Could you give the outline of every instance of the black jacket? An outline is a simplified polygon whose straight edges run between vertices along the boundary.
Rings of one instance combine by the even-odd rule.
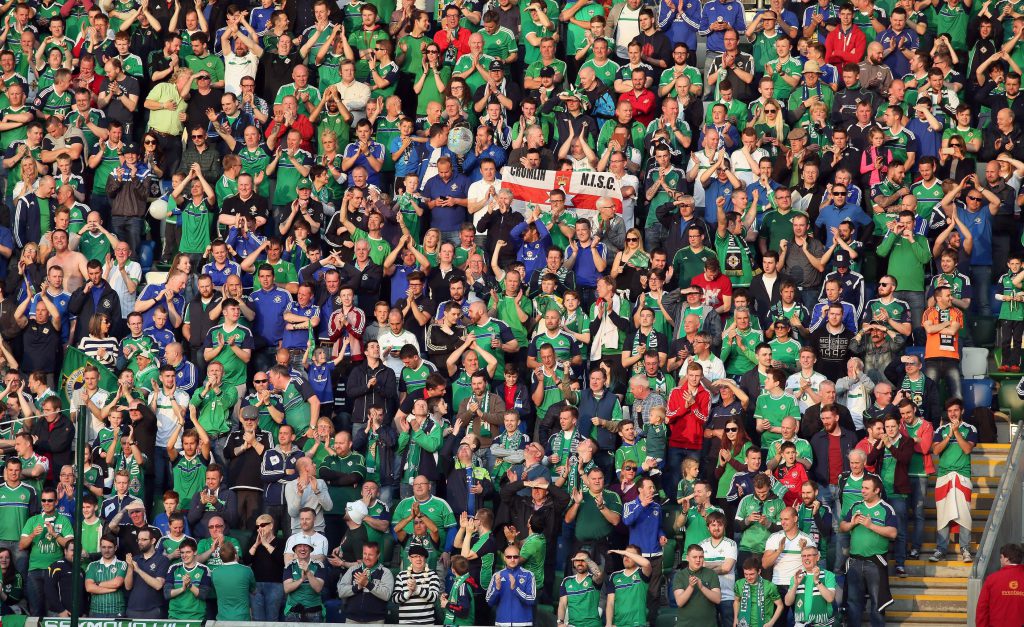
[[[121,309],[118,293],[112,289],[106,281],[102,280],[100,286],[94,287],[87,293],[84,285],[73,292],[68,305],[68,311],[79,319],[74,334],[70,341],[70,345],[77,346],[82,338],[86,337],[89,333],[89,322],[94,314],[101,313],[106,314],[111,320],[111,335],[118,335],[123,328]],[[91,291],[96,289],[103,290],[96,306]]]
[[[35,452],[50,458],[50,472],[55,476],[59,475],[60,469],[65,465],[70,465],[74,463],[73,458],[72,444],[75,433],[75,428],[67,414],[59,413],[52,427],[45,419],[35,420],[32,425],[31,434],[37,438],[34,447]]]
[[[48,570],[48,576],[45,587],[45,598],[48,612],[55,615],[65,611],[71,612],[74,581],[74,575],[73,564],[62,558],[51,564]],[[83,604],[82,609],[83,614],[87,613],[89,597],[84,592],[84,575],[79,582],[80,598]]]
[[[770,294],[765,283],[763,273],[759,273],[753,277],[747,291],[752,301],[755,313],[760,321],[763,329],[768,318],[769,311],[773,305],[780,301],[780,291],[781,283],[788,278],[781,272],[777,272],[777,276]]]
[[[367,361],[363,360],[354,365],[347,379],[347,395],[352,403],[352,422],[361,424],[367,421],[369,405],[379,404],[383,406],[385,417],[392,417],[398,409],[398,384],[393,370],[380,361],[376,368],[372,368]],[[372,387],[367,384],[371,378],[376,378],[376,383]]]
[[[403,468],[399,461],[396,453],[398,437],[398,432],[391,419],[394,412],[385,412],[385,422],[377,431],[378,438],[376,444],[378,448],[377,458],[379,465],[378,471],[383,485],[397,485]],[[358,429],[355,434],[353,440],[353,448],[366,455],[367,448],[369,441],[369,435],[367,429]]]
[[[347,263],[338,268],[340,276],[341,288],[351,287],[355,293],[357,305],[365,311],[372,311],[374,305],[380,297],[383,274],[383,268],[368,259],[366,267],[360,270],[354,263]]]
[[[556,538],[562,525],[562,518],[570,499],[569,494],[563,489],[552,483],[548,487],[548,501],[539,509],[534,509],[531,496],[519,496],[518,492],[524,488],[522,480],[506,483],[500,490],[500,506],[498,518],[499,524],[494,528],[502,528],[506,523],[515,527],[520,537],[524,538],[530,534],[528,522],[531,517],[538,517],[542,521],[543,533],[549,539]]]
[[[813,458],[810,475],[813,480],[823,487],[830,485],[829,478],[829,434],[823,430],[816,433],[811,437],[810,442],[813,454]],[[840,447],[843,459],[843,471],[848,473],[849,469],[848,455],[856,446],[858,439],[855,433],[851,430],[840,427],[842,431],[840,438]]]

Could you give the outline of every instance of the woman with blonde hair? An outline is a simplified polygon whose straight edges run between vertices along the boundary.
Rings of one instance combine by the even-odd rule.
[[[624,248],[615,255],[611,269],[610,276],[615,279],[620,290],[628,290],[628,294],[638,294],[642,291],[643,285],[641,278],[650,267],[651,257],[644,248],[641,231],[634,227],[626,231],[624,243]]]
[[[330,202],[336,207],[340,206],[339,202],[345,192],[338,180],[342,173],[341,167],[343,156],[339,151],[339,140],[336,132],[326,128],[319,134],[320,150],[315,161],[326,168],[329,174],[327,186]]]
[[[33,158],[22,158],[19,163],[20,179],[14,186],[12,194],[15,204],[22,197],[37,190],[39,186],[40,180],[37,164]]]
[[[782,104],[778,100],[769,99],[752,122],[753,127],[759,138],[758,142],[761,148],[765,150],[771,158],[777,157],[781,152],[780,146],[788,134],[789,128],[784,120]]]
[[[438,255],[442,241],[441,232],[438,228],[429,228],[424,235],[422,244],[416,247],[420,253],[424,255],[430,262],[432,268],[436,268],[438,264]]]

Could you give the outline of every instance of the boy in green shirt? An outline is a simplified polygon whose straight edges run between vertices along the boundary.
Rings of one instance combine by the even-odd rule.
[[[167,574],[164,586],[164,596],[169,599],[168,620],[204,620],[206,615],[206,598],[211,586],[211,574],[208,568],[197,561],[197,543],[191,538],[187,538],[178,546],[181,562],[173,565]]]

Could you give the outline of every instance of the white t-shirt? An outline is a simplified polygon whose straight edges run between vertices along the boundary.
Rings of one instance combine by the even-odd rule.
[[[482,179],[471,184],[467,191],[467,200],[471,202],[479,202],[484,200],[487,196],[489,189],[494,188],[495,198],[497,193],[501,188],[501,181],[497,178],[493,181],[487,182]],[[473,214],[472,214],[473,225],[477,227],[483,216],[487,214],[486,204]]]
[[[806,412],[808,408],[814,404],[809,395],[799,393],[803,376],[801,372],[797,372],[786,379],[785,391],[796,399],[801,413]],[[821,383],[827,380],[825,376],[817,372],[813,372],[809,379],[810,388],[816,393],[819,392]]]
[[[239,56],[231,52],[224,55],[224,70],[225,92],[239,96],[241,93],[241,80],[245,77],[250,77],[255,78],[259,62],[259,58],[251,51],[244,56]]]
[[[142,275],[142,270],[141,265],[137,262],[129,260],[124,267],[129,277],[136,285],[135,291],[129,291],[124,278],[114,262],[105,278],[108,282],[113,290],[118,294],[123,315],[126,319],[129,314],[133,312],[137,296],[139,285]]]
[[[389,329],[385,332],[381,333],[378,337],[378,342],[380,347],[381,355],[384,358],[385,364],[395,372],[396,377],[400,377],[404,365],[398,356],[399,351],[407,344],[411,344],[422,352],[417,339],[412,333],[407,330],[403,330],[402,334],[394,335]]]
[[[167,396],[161,387],[157,397],[156,410],[157,425],[156,446],[164,450],[177,424],[177,420],[174,414],[171,402],[171,397]],[[189,395],[180,388],[175,388],[174,399],[187,413],[189,405]],[[180,449],[180,438],[175,447]]]
[[[785,540],[783,552],[778,557],[773,569],[772,582],[778,585],[788,586],[801,564],[801,541],[805,542],[804,546],[816,546],[815,540],[805,533],[798,531],[793,539],[787,538],[784,531],[781,530],[772,534],[766,542],[766,550],[777,550],[780,541]]]
[[[625,173],[619,180],[620,188],[625,187],[632,187],[634,191],[633,195],[629,198],[623,198],[622,205],[622,217],[625,223],[627,229],[633,228],[635,224],[635,211],[637,194],[639,193],[640,184],[638,179],[634,174]]]
[[[732,601],[735,597],[734,591],[735,577],[735,561],[738,555],[738,548],[735,541],[724,536],[716,547],[713,543],[713,538],[706,538],[700,544],[704,551],[705,567],[716,568],[729,559],[734,560],[734,568],[726,574],[719,574],[722,601]]]

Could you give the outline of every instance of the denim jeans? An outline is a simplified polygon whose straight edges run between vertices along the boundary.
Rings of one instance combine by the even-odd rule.
[[[937,530],[936,550],[945,553],[947,552],[950,538],[950,526],[948,525]],[[970,550],[972,534],[971,524],[959,525],[959,542],[961,551],[965,549]]]
[[[127,618],[146,620],[161,620],[165,615],[163,608],[158,608],[160,607],[147,610],[138,610],[126,609],[125,616]]]
[[[892,494],[887,502],[891,505],[895,513],[897,521],[897,535],[893,549],[894,557],[897,566],[903,566],[906,560],[907,547],[908,500],[906,495],[900,495]]]
[[[848,610],[847,619],[847,624],[857,626],[862,625],[862,618],[866,609],[869,613],[869,619],[871,627],[884,627],[885,620],[879,609],[880,603],[890,604],[891,599],[880,599],[881,583],[883,578],[888,577],[880,565],[873,561],[856,558],[851,558],[847,574],[847,606]]]
[[[30,615],[37,617],[44,617],[46,612],[45,590],[49,572],[45,569],[33,569],[28,572],[28,576],[25,583],[25,595],[28,602]]]
[[[278,582],[257,582],[255,592],[250,595],[252,607],[253,621],[271,622],[279,620],[285,597],[282,584]]]
[[[808,312],[813,311],[815,304],[819,301],[820,287],[821,286],[813,288],[800,288],[799,293],[800,302],[807,308]]]
[[[914,524],[914,528],[910,534],[910,542],[911,548],[920,552],[922,547],[923,542],[925,519],[924,515],[925,505],[925,501],[928,489],[928,479],[926,476],[918,477],[910,477],[911,491],[907,504],[908,520],[912,517]]]
[[[927,377],[936,383],[937,386],[941,386],[944,380],[946,384],[946,398],[962,398],[961,383],[960,360],[946,357],[937,357],[924,360],[924,372]]]
[[[990,297],[992,279],[991,274],[993,269],[991,265],[970,265],[969,274],[972,283],[973,291],[972,309],[978,314],[989,316],[992,314]]]
[[[733,598],[728,600],[724,600],[717,605],[718,624],[723,627],[732,627],[735,618],[734,613],[734,602]]]
[[[134,217],[114,216],[112,219],[112,231],[119,239],[128,243],[132,251],[132,258],[138,262],[139,257],[139,247],[142,241],[143,225],[143,217]]]
[[[926,303],[925,297],[923,292],[897,290],[894,294],[895,297],[906,302],[910,308],[910,321],[914,332],[912,337],[923,340],[923,334],[919,334],[915,331],[921,328],[922,319]]]
[[[692,458],[699,461],[699,451],[670,446],[667,450],[663,487],[668,498],[674,501],[677,497],[676,491],[681,477],[681,463],[688,457]]]
[[[644,246],[646,250],[651,251],[662,247],[669,234],[664,226],[660,222],[656,222],[644,228]]]

